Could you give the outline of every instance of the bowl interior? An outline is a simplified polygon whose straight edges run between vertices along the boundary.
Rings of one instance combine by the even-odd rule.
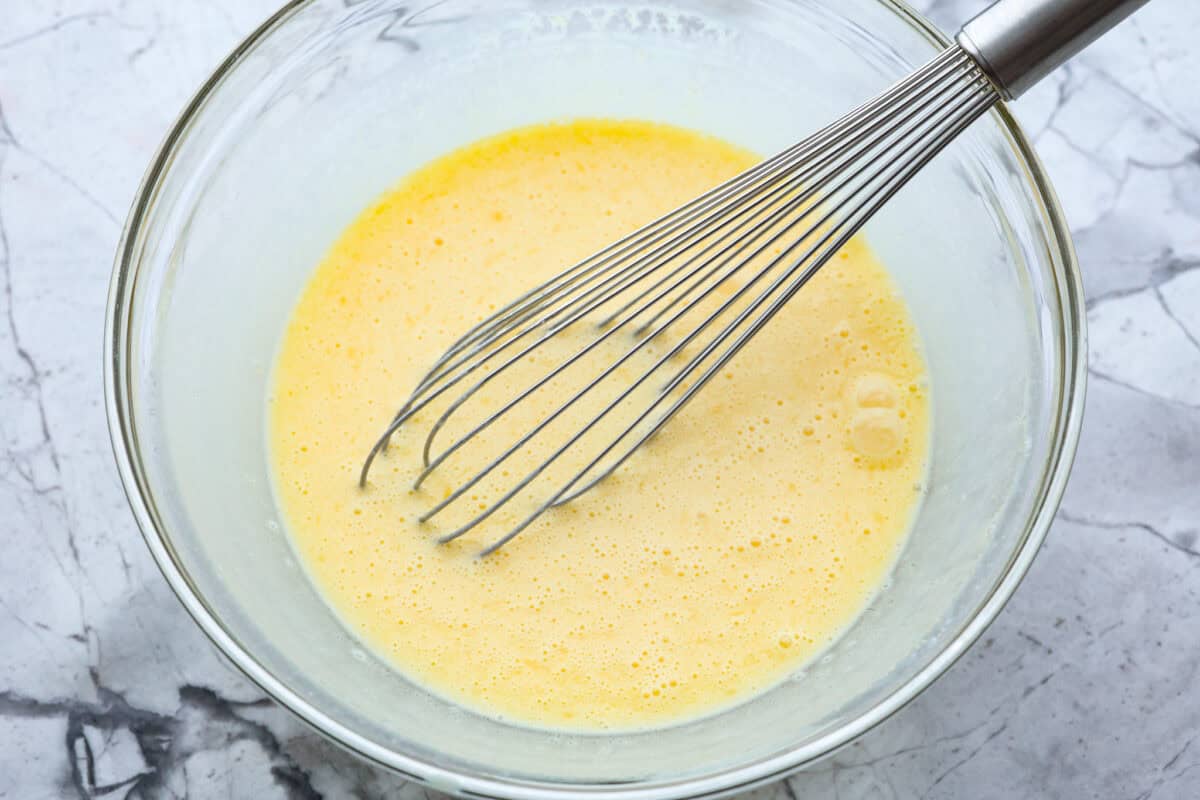
[[[408,682],[358,642],[313,588],[291,549],[269,481],[263,406],[274,353],[292,304],[322,253],[366,204],[413,168],[461,144],[517,125],[575,116],[638,117],[701,129],[767,154],[793,142],[933,56],[938,46],[907,12],[880,0],[693,0],[652,4],[566,0],[448,0],[438,3],[313,1],[291,5],[233,58],[190,111],[147,186],[131,228],[116,291],[116,387],[137,487],[165,567],[191,606],[234,660],[317,726],[360,752],[450,790],[511,796],[600,784],[664,796],[729,789],[824,754],[905,701],[968,642],[966,632],[1020,558],[1040,542],[1038,516],[1061,466],[1080,336],[1071,261],[1037,177],[999,113],[985,118],[937,159],[872,222],[866,234],[907,295],[927,352],[935,406],[932,460],[925,501],[890,582],[837,644],[788,682],[731,710],[674,727],[622,735],[567,735],[509,725],[462,710]]]

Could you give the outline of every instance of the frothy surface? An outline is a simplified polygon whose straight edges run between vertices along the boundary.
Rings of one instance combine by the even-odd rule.
[[[364,493],[355,484],[363,455],[426,370],[461,332],[516,294],[754,163],[755,156],[709,137],[650,123],[585,120],[522,129],[458,150],[415,173],[358,217],[320,264],[295,311],[281,345],[268,415],[277,488],[297,547],[329,602],[355,630],[413,679],[466,705],[514,720],[565,728],[626,728],[668,723],[735,701],[772,685],[821,650],[861,611],[892,565],[918,500],[928,446],[928,397],[914,327],[891,281],[862,240],[852,241],[652,443],[595,490],[548,515],[495,555],[481,561],[472,555],[520,512],[497,513],[493,527],[446,548],[432,543],[441,526],[415,522],[471,465],[451,465],[418,494],[409,491],[428,423],[401,432]],[[523,433],[522,421],[505,419],[493,431],[501,439]]]

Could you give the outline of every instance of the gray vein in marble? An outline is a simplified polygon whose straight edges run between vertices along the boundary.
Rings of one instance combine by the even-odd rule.
[[[119,789],[127,790],[125,797],[146,800],[179,796],[174,788],[187,784],[187,761],[199,753],[223,749],[242,741],[256,743],[269,763],[269,774],[286,798],[306,800],[323,797],[312,785],[310,777],[286,752],[269,726],[243,716],[242,711],[263,706],[271,701],[263,699],[246,702],[229,700],[207,687],[188,685],[179,686],[179,706],[171,716],[131,705],[121,694],[101,685],[93,672],[99,699],[93,703],[73,699],[44,701],[0,691],[0,716],[22,718],[62,718],[65,722],[65,746],[69,755],[70,782],[81,798],[99,797]],[[123,734],[133,737],[138,752],[133,771],[105,762],[111,741]]]
[[[40,28],[5,40],[0,40],[0,50],[6,49],[31,42],[43,36],[51,34],[68,25],[104,18],[112,19],[112,15],[106,12],[90,12],[66,16]]]
[[[1148,533],[1166,544],[1170,547],[1190,557],[1200,557],[1200,551],[1194,548],[1197,537],[1196,531],[1189,531],[1181,535],[1177,539],[1168,536],[1150,524],[1139,522],[1120,522],[1092,519],[1074,514],[1065,510],[1059,512],[1059,518],[1066,521],[1085,526],[1110,530],[1136,529]]]

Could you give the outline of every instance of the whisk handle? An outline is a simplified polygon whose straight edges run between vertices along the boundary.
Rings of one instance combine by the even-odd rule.
[[[971,55],[1008,100],[1017,97],[1149,0],[999,0],[964,25],[957,37],[958,44]]]

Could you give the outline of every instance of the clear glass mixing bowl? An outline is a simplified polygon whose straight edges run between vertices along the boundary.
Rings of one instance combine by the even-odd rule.
[[[893,0],[669,0],[651,5],[601,0],[444,0],[440,2],[310,0],[290,3],[236,49],[190,103],[153,162],[130,215],[111,287],[106,356],[109,415],[122,479],[152,552],[181,600],[222,651],[270,694],[338,743],[432,787],[464,794],[516,798],[701,796],[740,789],[781,776],[849,741],[902,706],[951,664],[993,619],[1029,565],[1050,523],[1066,479],[1081,417],[1085,349],[1079,276],[1062,216],[1027,140],[1003,108],[979,122],[891,203],[866,231],[911,303],[926,348],[935,404],[932,463],[924,505],[889,583],[836,646],[783,685],[715,716],[642,733],[569,735],[508,725],[455,707],[408,682],[359,643],[317,594],[289,546],[270,487],[265,448],[264,397],[276,342],[306,277],[341,229],[377,194],[427,159],[489,133],[531,122],[581,115],[648,118],[701,129],[766,153],[789,144],[930,58],[946,40],[919,16]]]

